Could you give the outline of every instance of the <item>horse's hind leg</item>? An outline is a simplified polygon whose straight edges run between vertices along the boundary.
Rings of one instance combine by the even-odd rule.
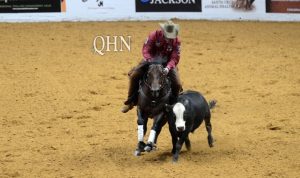
[[[144,149],[146,145],[144,142],[144,136],[147,130],[147,124],[148,118],[144,115],[140,109],[138,109],[137,112],[138,118],[137,122],[138,126],[138,143],[136,151],[135,149],[135,154],[136,156],[140,156],[142,151],[143,153],[144,151]]]
[[[210,113],[204,118],[205,122],[206,129],[208,133],[208,138],[207,136],[209,146],[212,147],[213,147],[213,144],[214,140],[212,136],[212,126],[210,121],[211,117],[211,114]]]
[[[190,140],[188,135],[187,138],[185,140],[185,145],[188,151],[192,150],[191,149],[191,145]]]

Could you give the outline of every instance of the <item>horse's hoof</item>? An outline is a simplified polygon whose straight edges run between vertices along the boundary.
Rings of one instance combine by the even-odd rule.
[[[155,145],[152,146],[152,151],[157,151],[157,146]]]
[[[172,161],[173,165],[174,164],[178,163],[178,158],[176,159],[177,158],[173,158]]]
[[[152,151],[152,150],[151,146],[148,145],[143,149],[148,152]]]
[[[137,156],[141,156],[141,151],[139,150],[135,150],[134,155]]]
[[[156,151],[157,150],[157,146],[155,144],[151,143],[147,143],[147,144],[144,149],[144,150],[148,152],[152,151]]]
[[[139,142],[138,144],[138,148],[137,149],[141,151],[141,152],[145,150],[144,149],[146,145],[144,142]]]

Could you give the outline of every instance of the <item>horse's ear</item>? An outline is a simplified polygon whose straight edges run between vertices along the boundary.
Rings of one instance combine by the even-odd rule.
[[[168,104],[165,104],[165,108],[166,112],[171,112],[173,108],[173,106]]]

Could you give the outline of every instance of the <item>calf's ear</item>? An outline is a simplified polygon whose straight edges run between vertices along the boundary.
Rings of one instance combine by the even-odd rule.
[[[168,104],[165,104],[165,111],[167,112],[171,112],[173,108],[173,106]]]

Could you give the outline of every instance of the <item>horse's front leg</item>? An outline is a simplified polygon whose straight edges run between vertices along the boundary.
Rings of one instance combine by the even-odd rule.
[[[157,142],[157,138],[160,133],[163,126],[164,125],[165,125],[167,120],[164,117],[164,113],[162,113],[160,114],[153,119],[154,120],[153,123],[152,129],[151,129],[147,144],[145,148],[145,152],[146,151],[150,152],[151,151],[155,148],[156,148],[155,143]]]
[[[144,142],[144,136],[147,130],[147,124],[148,118],[138,107],[137,111],[138,121],[137,119],[138,129],[138,143],[136,151],[135,149],[135,154],[136,156],[140,156],[142,151],[143,153],[144,151],[144,149],[146,145]]]
[[[161,122],[157,124],[156,128],[153,129],[156,130],[156,136],[154,142],[156,144],[157,144],[157,140],[160,133],[162,129],[162,128],[167,122],[168,121],[166,117],[165,117],[161,119]]]

